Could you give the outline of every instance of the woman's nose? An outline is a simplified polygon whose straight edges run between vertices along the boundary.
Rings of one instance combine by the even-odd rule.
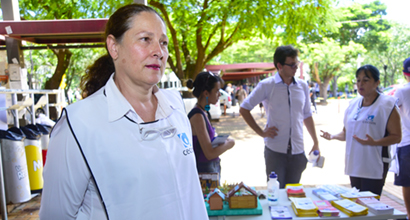
[[[154,43],[152,51],[153,51],[153,56],[159,57],[157,58],[162,59],[164,55],[164,51],[163,48],[162,48],[160,43]]]

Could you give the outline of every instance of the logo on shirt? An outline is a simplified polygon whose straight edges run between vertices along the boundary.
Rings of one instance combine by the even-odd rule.
[[[366,121],[371,121],[372,123],[375,116],[373,115],[368,115]]]
[[[193,151],[192,145],[189,140],[188,135],[187,137],[186,133],[180,133],[182,134],[178,134],[178,136],[181,140],[183,143],[185,149],[183,150],[183,154],[186,156],[194,152]]]
[[[374,121],[375,115],[367,115],[367,117],[363,123],[371,124],[375,125],[376,123]]]

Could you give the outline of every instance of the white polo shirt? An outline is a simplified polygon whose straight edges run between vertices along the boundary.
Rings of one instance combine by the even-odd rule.
[[[47,160],[44,171],[44,184],[40,214],[41,219],[152,219],[177,219],[186,220],[199,219],[203,220],[208,218],[198,177],[192,146],[192,135],[190,123],[185,113],[181,97],[178,93],[167,90],[160,90],[155,93],[158,102],[158,106],[154,122],[138,126],[137,123],[143,123],[141,119],[115,85],[112,75],[106,85],[88,98],[67,107],[67,113],[63,114],[51,133]],[[156,129],[170,126],[174,126],[177,130],[175,137],[164,139],[160,137],[150,141],[143,141],[139,131],[140,127]]]
[[[404,87],[397,89],[397,90],[394,95],[398,99],[398,103],[397,104],[399,108],[401,117],[402,133],[402,138],[401,143],[397,146],[400,147],[406,146],[410,145],[410,83],[407,83]]]
[[[312,116],[310,105],[309,89],[306,82],[302,80],[294,78],[294,82],[289,85],[285,84],[278,73],[274,76],[260,81],[256,87],[248,97],[244,101],[241,106],[243,109],[251,110],[257,105],[262,102],[267,114],[267,122],[266,127],[276,126],[279,130],[278,135],[273,138],[264,138],[265,144],[267,147],[273,151],[281,153],[287,153],[288,140],[291,139],[292,149],[292,154],[299,154],[304,152],[303,137],[303,120]]]

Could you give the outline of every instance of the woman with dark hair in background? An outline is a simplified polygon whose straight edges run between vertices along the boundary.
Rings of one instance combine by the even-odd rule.
[[[131,4],[118,9],[108,20],[105,34],[107,54],[99,59],[87,70],[83,94],[86,98],[67,107],[52,131],[50,140],[47,160],[44,171],[44,184],[40,212],[40,219],[177,219],[186,220],[199,219],[204,220],[208,218],[195,165],[195,159],[191,145],[192,135],[190,125],[185,113],[183,103],[179,93],[167,90],[160,90],[156,85],[163,76],[168,56],[166,25],[158,13],[150,7],[139,4]]]
[[[330,140],[334,139],[342,141],[346,141],[345,172],[350,178],[351,186],[355,187],[361,191],[370,191],[376,194],[381,195],[385,180],[388,171],[390,158],[388,146],[400,142],[401,138],[401,133],[400,116],[396,106],[396,99],[390,96],[384,95],[378,91],[380,73],[377,68],[371,65],[366,65],[359,68],[356,72],[357,85],[360,96],[352,100],[345,112],[343,130],[337,134],[333,134],[323,131],[321,137]]]
[[[198,99],[196,106],[187,114],[191,124],[193,139],[193,145],[196,158],[198,173],[219,173],[219,179],[220,175],[221,169],[219,156],[233,147],[235,143],[233,139],[228,138],[223,145],[222,143],[214,148],[211,143],[215,135],[215,131],[210,122],[206,114],[210,109],[210,104],[214,104],[218,101],[220,94],[219,90],[223,82],[221,78],[210,72],[200,72],[193,83],[191,79],[187,83],[187,87],[191,89],[193,88],[193,95]]]

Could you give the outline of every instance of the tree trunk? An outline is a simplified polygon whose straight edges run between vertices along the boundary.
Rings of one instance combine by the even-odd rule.
[[[61,82],[62,78],[66,71],[69,65],[72,54],[72,52],[67,49],[56,49],[51,51],[57,56],[58,61],[57,66],[54,73],[52,77],[46,81],[45,85],[45,89],[58,89]]]
[[[337,98],[337,82],[338,76],[335,75],[333,78],[332,82],[333,90],[332,89],[333,93],[333,97]]]
[[[52,77],[46,81],[45,85],[45,89],[58,89],[61,83],[63,76],[65,73],[69,65],[72,54],[72,52],[67,49],[56,49],[51,51],[57,56],[58,63],[54,73]],[[49,107],[49,109],[50,119],[54,120],[58,118],[57,111],[55,107]],[[49,98],[49,102],[52,103],[56,103],[57,98],[56,95],[50,95]]]
[[[321,104],[327,104],[327,97],[328,95],[327,88],[329,84],[329,83],[333,76],[329,76],[331,77],[327,77],[322,81],[323,82],[319,84],[320,92],[320,97],[322,97],[322,99],[320,101]]]

